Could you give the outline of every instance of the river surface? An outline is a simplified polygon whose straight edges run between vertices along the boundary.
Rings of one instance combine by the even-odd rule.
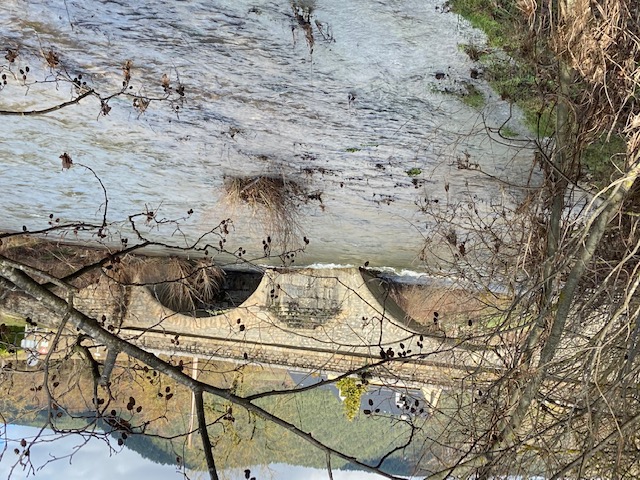
[[[487,173],[516,183],[526,177],[531,164],[532,152],[489,138],[484,121],[494,127],[506,122],[509,108],[493,96],[482,114],[443,91],[459,91],[463,82],[471,82],[487,95],[491,94],[484,81],[470,79],[471,62],[458,45],[483,39],[439,0],[375,1],[320,0],[295,6],[286,1],[147,1],[139,8],[137,2],[86,0],[4,0],[0,6],[4,47],[19,52],[13,65],[2,59],[10,80],[0,94],[0,110],[41,109],[73,98],[70,84],[55,81],[40,52],[54,51],[71,77],[81,74],[89,86],[104,94],[117,92],[123,80],[122,64],[132,59],[132,91],[151,96],[162,96],[161,76],[167,74],[174,88],[182,82],[186,93],[178,113],[167,104],[153,102],[142,115],[132,107],[130,99],[114,98],[108,116],[100,116],[100,103],[94,98],[43,116],[0,117],[0,229],[46,228],[50,215],[63,221],[101,221],[105,206],[101,187],[90,171],[77,167],[62,171],[59,156],[67,151],[75,162],[91,167],[107,189],[111,241],[118,241],[117,232],[130,214],[150,210],[162,218],[178,218],[193,210],[177,232],[174,226],[148,230],[159,239],[180,244],[193,239],[229,216],[235,222],[227,246],[231,251],[241,246],[256,258],[263,252],[262,240],[272,234],[259,213],[225,199],[225,177],[271,175],[302,188],[291,211],[297,245],[305,234],[311,242],[296,263],[363,264],[420,270],[419,251],[424,240],[426,220],[415,204],[425,199],[445,205],[472,199],[481,211],[488,211],[515,193],[477,169],[458,169],[458,159],[469,159]],[[29,67],[28,89],[19,80],[18,68]],[[514,120],[509,126],[526,134]]]

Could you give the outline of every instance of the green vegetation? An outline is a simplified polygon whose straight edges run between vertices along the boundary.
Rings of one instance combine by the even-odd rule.
[[[517,62],[509,58],[505,58],[498,53],[492,53],[481,57],[481,61],[485,67],[485,76],[492,87],[503,99],[514,103],[524,112],[525,123],[530,130],[543,137],[552,135],[554,130],[553,117],[554,107],[546,104],[542,92],[550,85],[540,85],[537,79],[534,65],[528,64],[526,59],[519,59]]]
[[[490,49],[469,44],[461,47],[471,60],[480,62],[483,66],[484,77],[501,98],[514,103],[523,111],[526,126],[530,131],[542,137],[552,136],[555,130],[555,104],[549,102],[549,95],[557,90],[551,52],[537,40],[529,28],[525,15],[514,0],[450,0],[449,5],[453,11],[466,19],[475,27],[485,31]],[[615,176],[625,151],[624,142],[618,137],[598,139],[587,147],[582,159],[582,165],[597,188],[602,188]],[[474,108],[481,108],[480,99],[472,93],[461,97],[463,101]],[[518,136],[516,131],[503,127],[500,132],[505,137],[510,138]]]
[[[25,321],[19,318],[5,315],[0,315],[0,357],[14,352],[16,348],[20,346],[20,342],[24,336]]]
[[[609,184],[624,168],[625,154],[626,146],[622,138],[618,136],[612,136],[609,140],[605,135],[597,141],[586,148],[582,160],[584,169],[589,173],[590,179],[594,183],[597,188],[602,188]]]
[[[500,135],[501,135],[506,138],[515,138],[519,136],[518,132],[511,128],[507,126],[502,126],[499,131]]]
[[[361,149],[356,147],[345,148],[345,152],[351,153],[355,153],[361,151]]]
[[[269,410],[277,413],[307,431],[313,432],[315,437],[346,453],[365,459],[377,459],[393,445],[400,445],[409,436],[409,427],[401,422],[390,422],[388,418],[372,416],[356,415],[351,422],[344,415],[344,404],[328,389],[317,389],[301,394],[288,396],[284,399],[265,399],[265,406],[269,405]],[[326,464],[326,458],[322,452],[310,449],[299,442],[298,438],[288,433],[282,438],[288,444],[279,449],[282,455],[292,455],[292,459],[298,456],[301,465],[317,466],[321,468]],[[306,463],[303,458],[310,460],[314,457],[314,465]],[[338,466],[346,464],[337,458]],[[357,411],[360,407],[360,400],[358,395]],[[355,383],[356,379],[349,379]]]
[[[466,19],[476,28],[483,30],[487,35],[490,46],[502,48],[511,40],[510,32],[505,29],[505,23],[509,23],[507,18],[518,13],[514,2],[506,0],[500,0],[496,1],[488,0],[450,0],[448,3],[452,10]]]
[[[341,397],[344,397],[343,404],[345,416],[349,421],[353,421],[359,412],[361,400],[361,396],[366,392],[367,388],[365,385],[357,383],[355,379],[351,378],[343,378],[336,383],[336,387],[339,389]]]
[[[483,94],[473,84],[467,83],[465,86],[465,92],[459,95],[463,103],[475,109],[479,110],[483,108],[485,104],[485,99]]]
[[[1,404],[7,423],[40,428],[47,423],[48,412],[45,406],[40,406],[30,405],[29,408],[17,408],[10,398],[2,400]],[[74,412],[72,416],[66,415],[53,419],[56,428],[60,430],[85,429],[90,425],[95,418],[95,412]]]
[[[485,78],[502,99],[513,102],[523,111],[528,129],[542,136],[550,136],[553,132],[553,124],[551,120],[554,107],[547,104],[544,93],[552,86],[548,80],[543,80],[537,74],[536,63],[531,55],[541,55],[535,44],[535,39],[527,37],[528,27],[521,11],[517,8],[516,3],[510,0],[450,0],[449,4],[453,11],[465,18],[475,27],[484,31],[491,49],[486,49],[471,45],[462,46],[472,60],[481,62],[484,67]]]
[[[423,172],[422,171],[420,168],[414,167],[406,171],[407,175],[411,177],[414,177],[419,175]]]

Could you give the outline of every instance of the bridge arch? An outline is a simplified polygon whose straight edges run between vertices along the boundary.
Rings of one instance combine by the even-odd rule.
[[[216,317],[239,320],[246,326],[269,321],[287,330],[312,331],[321,328],[325,330],[337,328],[340,324],[346,322],[367,324],[377,319],[382,319],[400,328],[415,332],[423,331],[424,327],[407,316],[390,295],[386,281],[380,278],[375,271],[353,268],[320,269],[306,268],[274,268],[259,272],[228,272],[221,300],[209,308],[186,312],[175,311],[148,288],[145,296],[141,291],[137,297],[144,296],[148,307],[143,309],[141,301],[134,307],[131,313],[156,310],[164,317],[172,317],[175,322],[179,317],[198,318],[198,324],[217,324]]]
[[[208,280],[202,278],[189,281],[182,279],[175,282],[162,282],[151,284],[146,287],[158,303],[172,312],[197,317],[209,317],[235,308],[246,302],[257,290],[265,273],[257,270],[223,270],[218,278],[219,284],[214,286],[216,291],[208,297],[200,293],[199,288],[207,288],[207,285],[201,285]],[[176,297],[182,297],[182,301],[176,301]]]

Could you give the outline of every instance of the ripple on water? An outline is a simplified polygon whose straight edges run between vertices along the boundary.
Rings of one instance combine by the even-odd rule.
[[[513,180],[528,166],[527,154],[488,140],[478,115],[455,99],[435,92],[435,71],[446,71],[452,82],[468,75],[470,63],[457,46],[473,33],[455,15],[439,13],[433,1],[386,2],[319,0],[312,17],[313,49],[288,3],[256,5],[252,1],[202,2],[148,1],[142,10],[130,2],[67,2],[68,14],[63,4],[42,0],[27,3],[11,1],[0,4],[0,21],[7,26],[7,38],[22,45],[26,62],[29,49],[37,53],[41,44],[56,49],[72,75],[83,73],[89,84],[103,91],[117,91],[122,81],[121,64],[132,58],[134,91],[147,95],[162,95],[160,77],[165,73],[185,84],[186,100],[179,113],[155,103],[140,117],[125,99],[113,100],[110,116],[97,119],[99,104],[91,99],[47,117],[17,119],[6,128],[7,141],[0,144],[0,189],[14,194],[0,198],[3,228],[18,228],[33,217],[20,211],[54,210],[67,218],[99,218],[103,199],[93,176],[78,169],[60,173],[58,156],[65,151],[95,170],[109,191],[110,220],[123,221],[128,214],[152,207],[168,218],[182,217],[190,207],[197,211],[182,227],[186,235],[194,237],[229,214],[221,194],[223,176],[274,173],[304,181],[310,192],[322,192],[322,200],[301,205],[298,217],[301,228],[311,240],[304,262],[332,262],[361,264],[364,258],[378,265],[415,268],[424,230],[424,218],[417,212],[416,199],[426,196],[456,201],[476,194],[480,205],[501,194],[495,182],[472,171],[456,169],[456,159],[467,151],[477,163]],[[231,241],[259,254],[266,233],[250,213],[238,219]],[[70,98],[70,90],[63,84],[55,93],[43,93],[34,87],[26,98],[31,107]],[[24,107],[25,101],[15,90],[2,91],[2,98]],[[47,73],[36,57],[29,60],[44,77]],[[408,177],[407,170],[420,169],[419,177]],[[171,240],[172,229],[156,232]],[[451,189],[444,194],[445,181]]]

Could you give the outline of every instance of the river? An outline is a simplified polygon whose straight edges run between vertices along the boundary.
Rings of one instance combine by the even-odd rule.
[[[167,73],[173,85],[184,84],[185,100],[177,113],[166,104],[154,103],[140,115],[125,98],[113,99],[108,116],[100,116],[100,104],[92,98],[44,116],[1,117],[0,168],[0,224],[3,229],[42,228],[53,218],[99,222],[105,210],[101,188],[92,174],[83,168],[61,169],[59,156],[64,152],[95,171],[107,190],[111,241],[131,213],[149,210],[164,218],[189,217],[176,228],[149,229],[152,236],[178,244],[193,239],[228,216],[235,222],[226,248],[244,247],[250,256],[259,257],[269,232],[258,213],[225,201],[225,177],[268,175],[283,179],[302,188],[293,216],[295,241],[301,244],[303,234],[311,241],[296,264],[363,264],[421,271],[419,254],[427,226],[415,203],[426,200],[444,205],[472,199],[482,212],[515,193],[477,169],[458,169],[458,159],[468,158],[486,173],[513,181],[525,178],[531,165],[532,152],[489,138],[483,121],[494,127],[507,120],[508,106],[492,95],[481,114],[444,90],[457,91],[468,81],[490,96],[486,81],[470,79],[471,62],[458,45],[483,39],[439,0],[379,1],[320,0],[292,6],[291,2],[149,0],[141,8],[134,2],[89,0],[85,1],[5,0],[0,7],[4,47],[19,52],[16,61],[3,67],[10,77],[0,94],[0,110],[40,109],[71,99],[72,87],[53,78],[40,52],[56,51],[61,65],[72,77],[81,74],[88,85],[100,92],[115,92],[120,88],[124,61],[133,61],[131,85],[142,95],[161,95],[161,76]],[[28,89],[12,76],[28,64]],[[516,121],[510,121],[511,128],[526,133]],[[301,19],[308,13],[308,29]]]

